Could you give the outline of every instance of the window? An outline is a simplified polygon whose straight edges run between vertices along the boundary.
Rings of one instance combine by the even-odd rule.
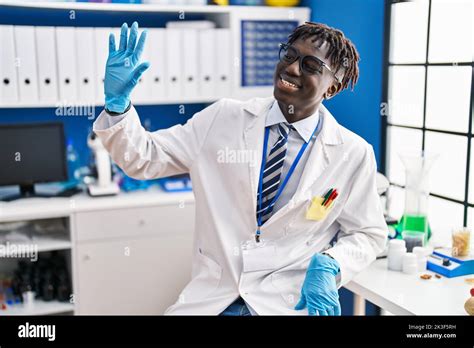
[[[388,214],[397,218],[403,214],[405,174],[399,155],[421,150],[439,155],[432,168],[430,178],[430,197],[428,214],[432,230],[443,240],[449,237],[452,227],[465,226],[474,228],[474,151],[472,147],[473,127],[473,116],[474,4],[473,0],[429,0],[399,1],[389,0],[387,6],[388,19],[386,79],[384,94],[388,112],[383,120],[384,156],[382,165],[392,185]]]

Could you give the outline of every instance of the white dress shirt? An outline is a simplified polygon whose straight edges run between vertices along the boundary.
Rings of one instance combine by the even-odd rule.
[[[273,209],[273,214],[283,207],[293,196],[296,191],[311,149],[317,134],[310,139],[312,134],[316,127],[320,118],[319,109],[314,114],[301,120],[290,124],[296,129],[289,132],[287,151],[283,165],[280,183],[282,183],[302,146],[304,142],[310,142],[280,196],[276,202]],[[277,101],[275,101],[266,117],[265,127],[271,126],[270,131],[267,149],[267,157],[272,147],[279,137],[278,124],[282,122],[288,122],[281,111]],[[317,133],[321,132],[322,126],[321,124]]]

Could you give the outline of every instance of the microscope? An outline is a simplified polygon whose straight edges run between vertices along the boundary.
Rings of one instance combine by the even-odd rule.
[[[94,155],[97,171],[97,181],[87,185],[89,195],[94,196],[102,196],[115,195],[120,192],[119,186],[114,182],[112,180],[111,163],[109,155],[100,140],[94,132],[92,132],[88,138],[87,143]]]

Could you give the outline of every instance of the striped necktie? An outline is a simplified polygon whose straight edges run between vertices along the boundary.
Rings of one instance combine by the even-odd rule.
[[[266,160],[265,166],[263,170],[262,191],[261,190],[262,199],[260,208],[259,204],[260,192],[257,196],[257,219],[262,213],[266,213],[261,216],[261,224],[265,223],[270,217],[272,214],[274,203],[266,210],[277,193],[280,184],[283,165],[286,156],[288,139],[289,132],[294,128],[290,125],[282,122],[278,124],[279,137],[273,146]]]

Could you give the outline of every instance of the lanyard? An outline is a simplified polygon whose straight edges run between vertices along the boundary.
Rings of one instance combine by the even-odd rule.
[[[321,118],[320,116],[318,123],[313,132],[308,142],[304,142],[299,151],[287,174],[284,179],[279,188],[276,194],[270,203],[264,211],[259,213],[257,217],[257,221],[258,227],[256,233],[256,241],[259,242],[260,232],[260,228],[262,225],[262,218],[271,206],[272,207],[280,196],[282,192],[294,171],[297,165],[308,145],[311,140],[318,129],[320,124]],[[266,162],[266,158],[270,126],[265,129],[264,147],[263,149],[261,169],[259,179],[258,194],[259,199],[258,206],[259,206],[258,210],[261,211],[262,199],[263,175],[264,169]]]

